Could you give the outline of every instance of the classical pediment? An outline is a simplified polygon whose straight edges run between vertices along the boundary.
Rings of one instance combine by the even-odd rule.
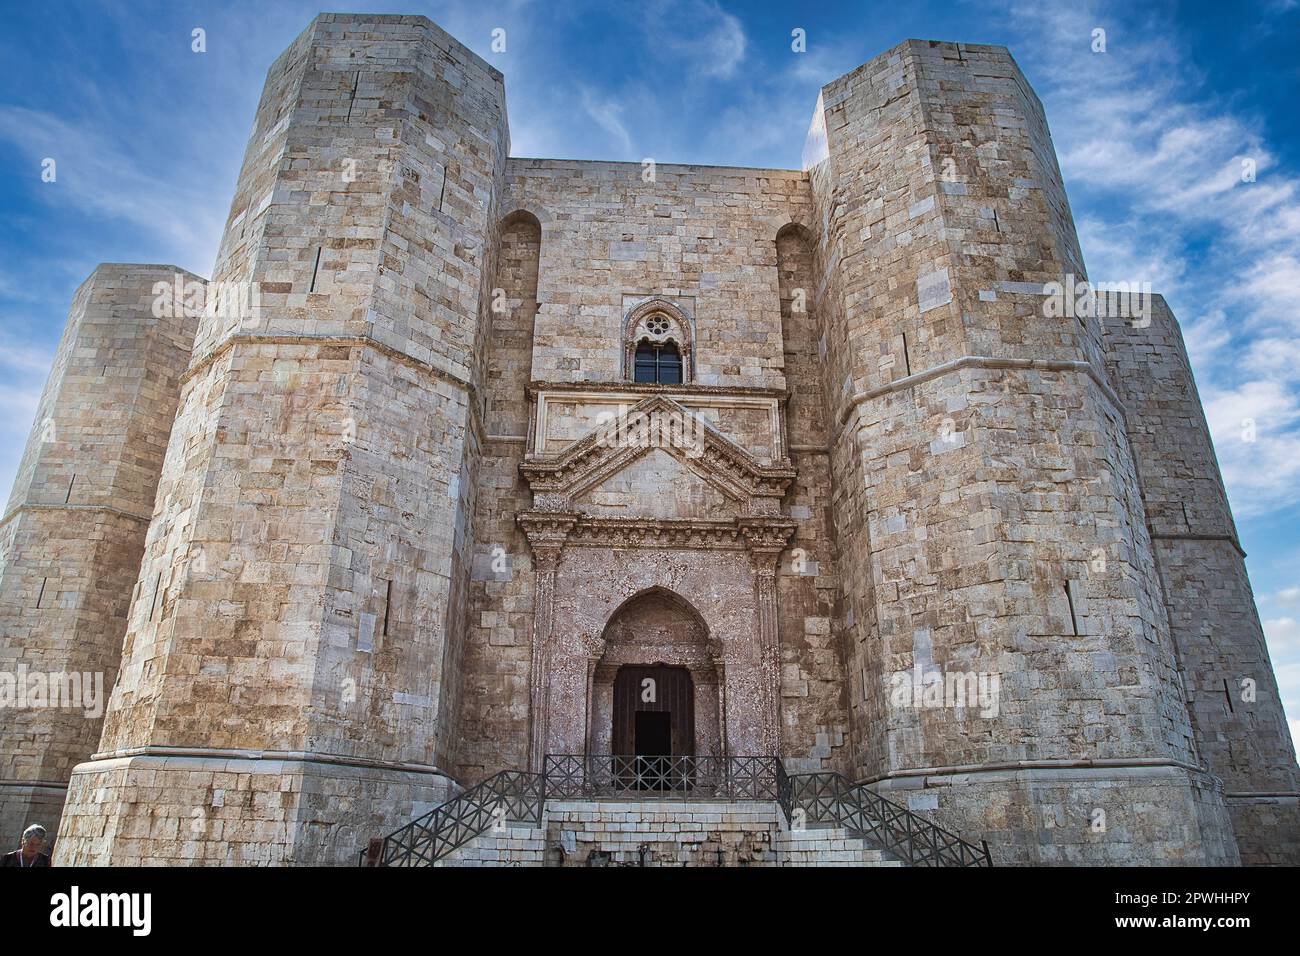
[[[573,497],[573,506],[576,511],[597,517],[638,517],[668,519],[706,519],[731,518],[741,515],[744,501],[728,495],[722,489],[663,448],[650,448],[646,453],[632,459],[619,470]]]
[[[695,513],[726,519],[739,515],[779,514],[779,503],[795,474],[791,467],[764,465],[698,416],[665,395],[647,397],[621,415],[612,417],[552,457],[528,456],[520,467],[533,492],[535,508],[578,511],[605,516],[693,517]],[[697,496],[690,508],[660,515],[664,504],[638,511],[633,505],[636,492],[672,495],[676,487],[681,494]]]

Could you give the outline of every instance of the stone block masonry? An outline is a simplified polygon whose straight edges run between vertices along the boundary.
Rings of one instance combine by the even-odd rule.
[[[780,867],[788,866],[885,867],[898,866],[902,863],[838,827],[792,831],[775,803],[710,801],[558,800],[547,802],[542,826],[511,824],[485,832],[438,862],[438,866],[559,866],[563,867],[602,866],[692,867],[725,866]]]
[[[175,297],[178,277],[181,287],[204,281],[174,266],[103,264],[78,288],[0,528],[0,681],[13,681],[0,691],[13,693],[0,714],[0,839],[14,845],[25,826],[36,821],[56,832],[72,768],[97,749],[107,697],[115,682],[130,603],[155,502],[155,492],[197,321]]]
[[[365,845],[500,769],[541,771],[547,755],[780,756],[789,772],[839,772],[990,848],[997,865],[1300,863],[1297,768],[1221,479],[1175,321],[1158,299],[1150,326],[1110,326],[1047,307],[1050,287],[1085,279],[1083,259],[1042,107],[1006,49],[909,40],[823,87],[802,171],[510,157],[503,76],[422,16],[322,15],[270,66],[211,281],[259,291],[253,315],[206,314],[194,328],[144,321],[139,298],[155,267],[104,267],[79,292],[5,522],[0,604],[4,666],[117,671],[103,723],[62,712],[21,713],[2,738],[4,827],[53,815],[68,784],[56,863],[347,864]],[[568,864],[880,862],[842,834],[786,834],[769,808],[625,803],[592,810],[553,802],[541,831],[483,835],[448,863],[549,863],[557,845]],[[992,694],[931,702],[921,682]],[[630,438],[645,418],[674,426]]]
[[[1112,377],[1128,411],[1127,428],[1141,479],[1142,493],[1171,630],[1176,645],[1197,745],[1209,770],[1223,781],[1225,798],[1243,863],[1263,865],[1300,862],[1300,773],[1268,651],[1247,576],[1244,559],[1178,323],[1162,297],[1156,296],[1146,320],[1113,319],[1105,321],[1107,360]]]
[[[58,848],[58,862],[136,863],[154,853],[206,862],[344,863],[368,836],[439,801],[451,787],[445,772],[464,615],[481,431],[482,341],[508,138],[501,75],[422,17],[319,16],[270,69],[214,272],[214,281],[255,283],[261,291],[261,314],[252,321],[203,321],[181,395],[140,580],[147,584],[132,606],[121,677],[110,704],[99,755],[82,767]],[[189,845],[182,851],[123,838],[154,828]],[[263,768],[216,780],[221,760],[260,764]]]
[[[1135,862],[1236,862],[1235,848],[1221,841],[1222,796],[1196,784],[1199,767],[1120,403],[1103,366],[1100,328],[1071,318],[1053,318],[1030,289],[1082,270],[1082,260],[1040,104],[1005,49],[911,40],[825,87],[820,105],[829,156],[811,178],[820,212],[815,266],[827,288],[818,305],[825,335],[837,526],[850,532],[854,555],[840,570],[853,625],[846,630],[855,682],[856,775],[883,783],[952,774],[935,807],[939,819],[969,839],[987,838],[1001,862],[1053,862],[1060,858],[1035,836],[1041,826],[1059,826],[1080,863],[1123,857]],[[916,669],[924,673],[983,672],[1000,675],[999,712],[987,717],[971,707],[913,707],[888,698],[891,674]],[[1170,827],[1208,818],[1203,844],[1194,825],[1175,849],[1120,828],[1093,829],[1091,820],[1137,814],[1133,776],[1148,773],[1183,793],[1149,812]],[[1039,779],[1081,760],[1115,769],[1101,789],[1043,786],[1013,775],[999,777],[997,801],[979,782],[985,769],[1035,765]],[[1009,820],[1001,803],[1025,805],[1027,814]],[[1105,556],[1107,574],[1090,571],[1095,556]]]

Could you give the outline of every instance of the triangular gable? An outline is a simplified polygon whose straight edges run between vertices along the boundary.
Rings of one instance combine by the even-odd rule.
[[[655,447],[663,450],[730,500],[743,503],[754,497],[781,498],[796,473],[790,468],[761,465],[750,453],[714,429],[709,423],[665,395],[651,396],[567,446],[554,457],[526,459],[520,469],[534,491],[573,500],[606,480]]]

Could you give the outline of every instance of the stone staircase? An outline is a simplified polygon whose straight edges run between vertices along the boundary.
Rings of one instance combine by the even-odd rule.
[[[437,861],[434,866],[838,866],[902,866],[900,862],[839,827],[820,827],[791,831],[777,802],[709,800],[674,801],[654,800],[546,800],[541,823],[506,821],[492,827]]]
[[[543,773],[507,770],[499,772],[384,837],[372,838],[359,855],[359,865],[391,867],[502,865],[535,866],[992,866],[987,844],[972,843],[870,789],[834,773],[787,774],[780,759],[771,756],[650,758],[602,755],[546,755]]]

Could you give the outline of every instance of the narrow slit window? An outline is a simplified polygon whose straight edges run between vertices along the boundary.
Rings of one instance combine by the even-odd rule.
[[[156,613],[161,587],[161,582],[162,572],[160,571],[157,576],[148,620],[153,621]]]
[[[391,613],[392,589],[392,582],[390,579],[386,584],[386,588],[384,600],[384,613],[382,631],[383,636],[389,636],[389,624]]]

